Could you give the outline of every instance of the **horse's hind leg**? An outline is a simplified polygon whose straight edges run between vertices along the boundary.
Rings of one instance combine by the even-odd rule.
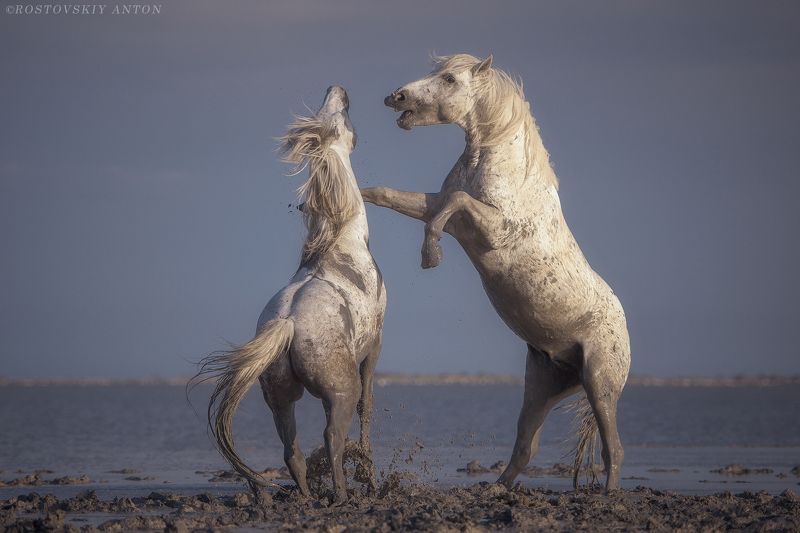
[[[357,407],[360,421],[360,446],[364,459],[369,463],[360,465],[367,470],[361,473],[363,478],[367,478],[370,492],[374,492],[376,488],[375,470],[370,439],[370,432],[371,418],[373,411],[373,383],[374,371],[379,357],[381,342],[379,336],[375,346],[365,360],[361,363],[360,370],[361,383],[362,387],[360,400]]]
[[[361,383],[354,364],[351,368],[344,370],[345,375],[336,376],[337,386],[322,392],[322,400],[327,420],[327,424],[324,432],[325,442],[331,467],[334,489],[334,503],[341,503],[347,500],[347,490],[343,467],[343,458],[346,438],[356,409],[356,405],[361,395]]]
[[[617,403],[627,378],[630,358],[626,329],[618,330],[584,345],[584,359],[583,384],[596,421],[602,444],[602,457],[606,472],[606,490],[619,489],[620,470],[624,457],[624,453],[617,427]]]
[[[526,366],[524,400],[518,421],[516,441],[509,464],[499,478],[498,482],[510,488],[518,474],[526,467],[537,450],[543,422],[550,410],[563,398],[577,391],[580,382],[577,370],[570,365],[554,362],[550,356],[529,346]]]
[[[310,493],[306,476],[307,470],[305,458],[301,450],[297,436],[295,414],[295,403],[302,397],[303,387],[301,383],[287,373],[279,376],[274,373],[261,380],[264,397],[272,412],[278,434],[284,446],[284,461],[302,496],[310,497]]]

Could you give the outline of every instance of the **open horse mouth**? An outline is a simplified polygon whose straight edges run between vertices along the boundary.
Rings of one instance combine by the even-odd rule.
[[[399,127],[406,130],[411,130],[413,126],[413,120],[412,116],[414,114],[412,110],[406,110],[401,113],[401,115],[397,118],[396,122]]]
[[[387,96],[384,100],[384,104],[394,110],[403,113],[397,118],[396,122],[399,127],[406,130],[412,129],[413,125],[413,118],[414,111],[411,109],[402,109],[408,105],[408,103],[404,93],[399,90]]]

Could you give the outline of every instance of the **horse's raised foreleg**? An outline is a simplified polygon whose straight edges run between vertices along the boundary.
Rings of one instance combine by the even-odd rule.
[[[497,482],[510,488],[518,475],[528,464],[537,451],[543,422],[550,411],[562,398],[579,391],[580,381],[577,369],[554,363],[549,356],[529,346],[526,367],[524,399],[518,422],[516,439],[512,455],[508,465]]]
[[[361,192],[363,200],[378,206],[388,208],[410,217],[428,222],[438,209],[438,201],[439,195],[434,193],[420,193],[403,191],[386,187],[374,187],[370,188],[362,188]]]
[[[469,238],[479,239],[479,244],[490,249],[498,248],[508,235],[508,226],[505,219],[497,208],[477,200],[464,191],[453,191],[448,194],[441,203],[440,210],[426,223],[425,238],[422,249],[422,268],[430,268],[438,266],[442,258],[442,252],[439,242],[449,220],[455,213],[464,213],[471,224],[469,228]]]

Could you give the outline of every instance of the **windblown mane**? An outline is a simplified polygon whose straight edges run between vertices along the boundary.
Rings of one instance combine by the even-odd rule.
[[[308,166],[309,176],[306,182],[298,188],[298,195],[304,204],[302,211],[307,230],[307,234],[302,253],[302,262],[308,262],[327,252],[337,239],[344,224],[357,213],[359,202],[355,190],[348,181],[348,174],[341,160],[330,146],[337,136],[336,130],[314,117],[296,116],[285,135],[279,138],[283,161],[296,165],[289,175],[297,175]]]
[[[543,173],[542,177],[558,189],[558,181],[550,163],[549,154],[543,145],[539,130],[524,94],[522,83],[500,69],[490,68],[487,76],[478,77],[473,81],[476,92],[476,104],[474,108],[474,119],[467,129],[467,134],[478,149],[493,147],[505,142],[523,126],[526,138],[526,168],[528,175],[537,171]],[[432,56],[436,72],[450,71],[456,73],[470,69],[482,61],[466,53],[447,56]]]

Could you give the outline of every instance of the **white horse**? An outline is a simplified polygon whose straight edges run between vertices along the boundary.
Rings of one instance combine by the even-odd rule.
[[[492,68],[492,56],[482,61],[466,54],[434,58],[435,68],[429,76],[401,87],[385,99],[386,105],[402,112],[396,123],[407,131],[416,126],[454,123],[466,132],[466,148],[437,193],[411,193],[383,187],[362,189],[364,200],[426,222],[422,268],[436,267],[442,259],[438,241],[445,231],[457,239],[478,271],[493,306],[508,326],[528,345],[524,400],[518,423],[516,441],[511,459],[498,481],[509,487],[537,450],[543,421],[550,410],[562,399],[584,389],[587,397],[582,400],[580,436],[575,461],[575,486],[584,455],[592,456],[598,427],[603,446],[602,455],[607,473],[606,488],[618,488],[623,452],[616,425],[616,405],[627,378],[630,362],[629,338],[622,305],[604,280],[592,270],[564,220],[557,190],[557,180],[520,85],[502,71]]]
[[[197,378],[218,377],[208,408],[209,425],[222,454],[253,488],[266,484],[263,478],[243,462],[235,451],[232,436],[232,420],[235,411],[250,386],[259,379],[265,400],[272,411],[278,434],[284,446],[285,462],[301,493],[306,496],[310,494],[306,478],[306,463],[297,438],[294,407],[306,389],[322,401],[327,420],[324,437],[332,472],[335,503],[346,500],[347,494],[342,462],[346,437],[357,407],[361,422],[360,446],[367,457],[371,458],[369,429],[373,400],[373,375],[380,351],[386,296],[382,275],[369,251],[367,218],[349,157],[356,144],[356,136],[348,115],[349,101],[344,88],[334,86],[329,88],[319,112],[313,117],[298,117],[281,140],[286,161],[296,164],[295,175],[308,166],[309,178],[299,189],[308,232],[303,249],[301,264],[290,282],[270,300],[259,318],[256,336],[240,348],[206,357]],[[374,489],[374,471],[371,476]]]

